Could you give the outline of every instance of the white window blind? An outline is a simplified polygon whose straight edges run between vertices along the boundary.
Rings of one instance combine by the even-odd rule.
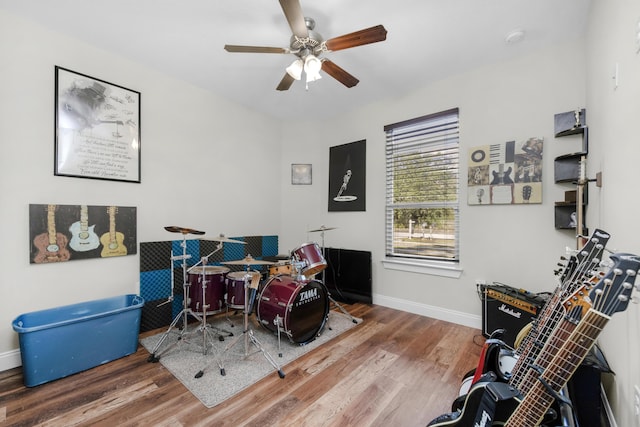
[[[459,203],[458,199],[459,187],[459,116],[458,108],[385,126],[386,140],[386,257],[398,257],[455,261],[459,261]]]

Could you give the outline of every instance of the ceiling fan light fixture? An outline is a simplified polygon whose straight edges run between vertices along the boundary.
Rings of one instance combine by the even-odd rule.
[[[321,61],[314,55],[310,54],[305,57],[304,62],[304,71],[308,74],[314,75],[318,75],[322,65]]]
[[[303,61],[300,59],[296,59],[290,66],[286,68],[286,72],[293,78],[296,80],[300,80],[302,75],[303,67]]]
[[[315,72],[317,73],[306,73],[306,83],[316,81],[322,78],[322,77],[319,72]]]

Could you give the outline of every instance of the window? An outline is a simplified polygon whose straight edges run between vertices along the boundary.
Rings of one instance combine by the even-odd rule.
[[[459,262],[459,205],[458,201],[459,185],[459,127],[458,108],[385,126],[386,142],[386,256],[390,257]]]

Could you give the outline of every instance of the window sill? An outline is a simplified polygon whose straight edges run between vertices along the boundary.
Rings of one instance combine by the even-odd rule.
[[[388,269],[411,272],[453,278],[460,278],[463,271],[459,266],[449,263],[433,261],[423,261],[401,260],[388,258],[381,261],[385,269]]]

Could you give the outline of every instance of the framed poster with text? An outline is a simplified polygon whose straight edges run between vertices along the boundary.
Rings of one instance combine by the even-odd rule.
[[[56,66],[55,71],[55,148],[54,175],[120,181],[141,183],[140,166],[140,93],[108,82]]]

